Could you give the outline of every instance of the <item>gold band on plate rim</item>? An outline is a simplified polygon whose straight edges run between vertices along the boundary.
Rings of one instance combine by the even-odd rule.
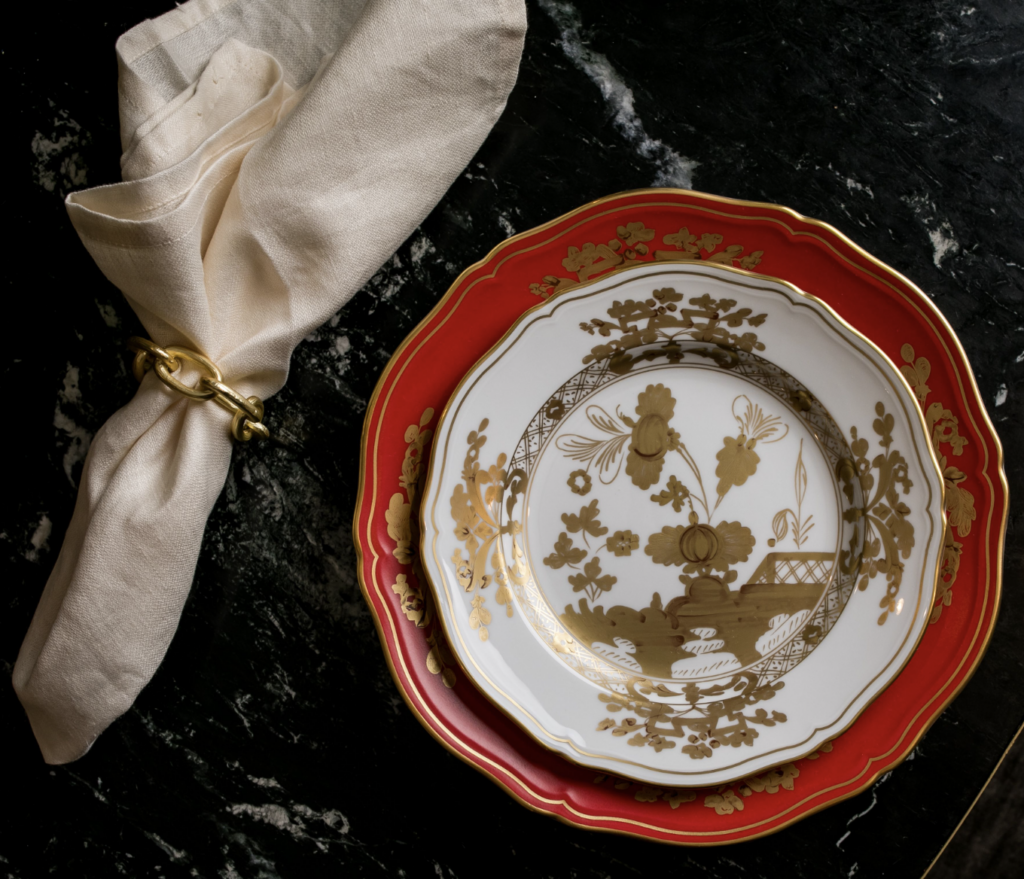
[[[879,347],[841,318],[827,303],[781,279],[718,264],[695,265],[691,262],[644,273],[643,278],[656,278],[662,275],[678,276],[684,265],[691,270],[682,274],[713,277],[717,272],[726,272],[746,279],[766,281],[781,286],[782,291],[750,284],[736,284],[784,296],[794,308],[807,308],[832,332],[849,347],[854,347],[836,327],[830,324],[828,317],[882,360],[881,365],[869,361],[870,365],[879,372],[893,390],[909,426],[916,422],[921,431],[921,437],[915,437],[911,426],[911,441],[923,472],[928,472],[919,445],[922,438],[927,449],[925,459],[931,462],[939,489],[939,522],[944,524],[944,481],[935,450],[928,436],[927,424],[919,406],[914,402],[914,393],[904,377]],[[456,644],[455,636],[478,673],[490,687],[518,709],[549,741],[543,739],[489,693],[466,663],[459,663],[473,683],[492,704],[518,726],[533,740],[572,763],[586,769],[605,772],[599,767],[580,762],[548,742],[559,742],[581,756],[631,766],[639,766],[651,772],[674,776],[670,782],[673,787],[703,787],[734,783],[750,775],[751,770],[711,782],[699,780],[700,776],[693,772],[694,781],[676,781],[675,777],[692,775],[684,772],[663,769],[618,757],[592,753],[577,746],[570,738],[553,734],[532,714],[491,680],[466,645],[460,630],[452,632],[442,612],[437,619],[450,644]],[[508,330],[465,374],[446,403],[435,428],[435,436],[441,436],[451,413],[452,402],[470,381],[474,383],[494,366],[507,351],[480,371],[486,361],[519,330],[518,337],[509,344],[509,349],[520,340],[537,312],[545,308],[554,300],[558,300],[548,315],[541,315],[537,320],[553,318],[556,311],[567,302],[604,294],[633,279],[626,277],[618,283],[580,297],[576,295],[581,289],[597,285],[607,280],[608,276],[604,275],[555,295],[522,313]],[[934,575],[928,578],[927,553],[936,534],[934,516],[928,513],[930,530],[924,551],[926,557],[914,611],[915,618],[920,612],[923,595],[929,592],[928,609],[933,605],[942,561],[941,551],[936,554]],[[448,458],[447,435],[443,452],[435,444],[431,457],[420,512],[420,558],[427,557],[427,496],[430,492],[437,462]],[[831,739],[844,733],[867,708],[898,676],[916,651],[927,628],[926,623],[921,628],[911,650],[885,683]],[[741,760],[734,765],[734,769],[782,750],[798,747],[829,728],[815,727],[802,742],[785,746]],[[437,555],[436,536],[440,530],[433,520],[438,497],[436,490],[429,509],[434,537],[429,550],[439,571],[443,567]],[[428,567],[424,566],[424,573],[438,600],[444,597],[453,616],[454,610],[449,592],[434,582]],[[862,697],[867,689],[887,673],[888,665],[862,688],[842,712],[840,718]],[[793,757],[782,758],[788,762],[802,759],[820,747],[820,742]],[[933,504],[932,487],[929,483],[925,510],[930,510]],[[907,400],[895,389],[900,385],[905,395],[911,402],[912,414],[907,411]],[[630,266],[627,272],[640,273],[644,266]],[[896,652],[902,651],[909,637],[909,631]],[[815,306],[823,310],[824,316],[815,310]],[[630,779],[627,771],[618,773]],[[644,784],[648,780],[631,778]],[[796,299],[790,298],[789,293],[796,294]],[[771,768],[771,764],[755,771]]]
[[[806,217],[789,208],[762,202],[733,199],[683,189],[660,188],[625,191],[603,197],[499,243],[484,257],[461,272],[445,294],[397,348],[382,373],[368,403],[361,439],[361,464],[353,527],[358,582],[371,611],[389,669],[403,700],[428,733],[457,758],[483,774],[524,807],[571,826],[620,835],[648,837],[641,829],[674,838],[657,837],[659,841],[680,845],[709,846],[762,837],[778,831],[810,815],[860,793],[909,754],[948,704],[961,692],[977,668],[991,639],[1001,597],[1003,545],[1007,523],[1008,495],[1001,444],[985,408],[974,375],[968,371],[967,381],[972,393],[966,391],[959,364],[935,324],[949,333],[958,356],[967,364],[966,353],[949,323],[918,287],[827,223]],[[616,816],[587,814],[564,799],[548,797],[533,789],[527,782],[456,735],[434,711],[417,688],[407,688],[404,682],[413,680],[402,649],[397,650],[401,673],[388,646],[388,631],[373,602],[363,567],[365,553],[371,554],[371,582],[378,597],[394,643],[401,647],[393,613],[377,583],[377,563],[380,559],[372,543],[376,493],[371,495],[363,545],[360,525],[367,487],[367,474],[372,470],[376,484],[376,465],[383,419],[393,391],[413,357],[451,317],[476,283],[494,278],[503,263],[516,255],[542,247],[581,224],[619,211],[618,206],[585,218],[547,240],[498,256],[526,239],[598,207],[645,194],[656,200],[669,195],[688,200],[631,203],[628,208],[683,208],[733,219],[760,220],[786,230],[792,238],[805,236],[818,242],[857,272],[876,280],[919,313],[938,341],[952,366],[963,401],[977,403],[987,432],[983,435],[969,405],[964,408],[983,452],[982,474],[989,487],[990,501],[987,513],[985,547],[985,589],[978,619],[970,644],[951,675],[912,717],[897,742],[885,753],[868,759],[867,763],[854,777],[818,790],[771,816],[746,825],[722,830],[688,831]],[[847,246],[878,270],[905,285],[912,294],[840,253],[832,241],[813,232],[797,232],[778,217],[732,214],[703,205],[701,201],[770,211],[822,230]],[[961,672],[979,637],[988,610],[989,586],[995,587],[989,628],[969,669],[934,714],[907,743],[909,732]],[[990,546],[992,521],[996,512],[995,489],[987,471],[989,460],[988,438],[994,443],[998,479],[1004,495],[994,574]],[[498,262],[490,272],[466,286],[442,321],[413,347],[417,334],[448,306],[467,277],[493,260]],[[839,797],[814,806],[774,826],[747,836],[731,838],[785,817],[807,803],[854,783],[857,787]],[[398,373],[386,391],[371,444],[371,422],[377,403],[394,370]],[[617,826],[593,826],[589,821],[614,822]],[[410,349],[414,350],[400,367],[395,364]]]

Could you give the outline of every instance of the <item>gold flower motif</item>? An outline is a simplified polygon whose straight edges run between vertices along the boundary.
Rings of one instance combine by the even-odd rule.
[[[563,402],[558,399],[550,401],[545,409],[545,416],[552,421],[559,421],[564,415],[566,410]]]
[[[583,469],[573,470],[568,479],[567,484],[573,493],[582,496],[586,495],[590,492],[592,485],[592,480],[588,473]]]
[[[407,503],[401,493],[393,493],[389,503],[389,508],[385,512],[388,534],[397,544],[393,553],[400,564],[410,564],[413,558],[412,543],[411,504]]]
[[[633,550],[639,549],[639,535],[634,534],[629,530],[624,531],[616,531],[607,541],[606,545],[608,550],[613,552],[616,557],[629,556]]]
[[[679,434],[668,425],[674,414],[675,400],[669,390],[662,385],[648,385],[645,391],[640,393],[635,411],[639,417],[636,421],[625,415],[622,420],[632,429],[632,436],[626,461],[626,471],[635,485],[645,490],[659,481],[665,455],[679,446]]]
[[[749,528],[737,522],[722,522],[715,526],[698,523],[696,513],[691,513],[688,526],[665,526],[660,533],[650,535],[644,552],[657,564],[683,566],[689,572],[699,570],[725,572],[733,565],[747,560],[756,542]]]
[[[742,801],[731,788],[720,794],[712,794],[705,797],[705,806],[709,808],[713,808],[718,815],[729,815],[736,811],[742,811],[744,807]]]
[[[634,247],[642,243],[652,240],[655,234],[655,230],[646,227],[643,222],[629,222],[622,226],[618,226],[616,230],[617,235],[627,247]],[[646,252],[646,247],[645,249],[639,252]],[[638,251],[641,249],[636,247]]]
[[[421,595],[409,582],[406,574],[398,574],[392,588],[395,593],[399,595],[401,603],[401,610],[408,619],[418,626],[422,626],[426,612],[426,608]]]

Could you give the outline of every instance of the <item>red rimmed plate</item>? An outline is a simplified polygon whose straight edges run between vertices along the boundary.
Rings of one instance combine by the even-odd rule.
[[[991,635],[998,606],[1007,499],[998,440],[988,419],[963,352],[948,324],[919,290],[830,227],[780,207],[657,188],[610,196],[505,242],[465,272],[395,354],[376,387],[364,424],[360,494],[354,524],[360,579],[400,692],[428,730],[451,751],[492,778],[526,805],[576,825],[686,844],[721,844],[764,835],[866,788],[876,776],[901,761],[973,672]],[[414,553],[416,510],[432,426],[460,379],[521,314],[544,297],[621,268],[653,260],[708,260],[780,277],[819,296],[898,364],[916,393],[945,473],[948,518],[942,573],[931,623],[907,668],[849,730],[813,756],[715,790],[673,790],[638,784],[573,766],[529,739],[468,682],[446,648]]]

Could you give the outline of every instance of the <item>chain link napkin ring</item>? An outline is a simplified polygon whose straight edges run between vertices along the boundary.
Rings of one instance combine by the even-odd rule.
[[[153,369],[158,377],[167,387],[188,398],[199,401],[213,400],[232,414],[231,434],[237,439],[244,442],[255,436],[268,440],[270,432],[262,422],[264,411],[263,402],[256,396],[245,397],[225,383],[218,367],[204,355],[189,349],[177,346],[160,347],[150,340],[135,336],[129,340],[128,347],[136,352],[132,368],[136,379],[141,382],[148,370]],[[197,386],[189,387],[174,376],[183,361],[189,361],[207,374],[200,377]]]

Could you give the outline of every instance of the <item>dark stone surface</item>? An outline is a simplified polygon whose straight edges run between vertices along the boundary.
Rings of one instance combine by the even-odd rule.
[[[244,876],[369,875],[468,877],[510,872],[552,877],[705,876],[913,877],[923,875],[971,804],[1024,719],[1022,505],[1016,502],[1007,538],[1004,602],[994,640],[976,676],[905,763],[864,793],[767,839],[722,849],[686,850],[575,830],[529,812],[433,742],[400,702],[356,582],[350,526],[357,485],[360,426],[367,400],[390,353],[465,266],[513,231],[523,231],[593,198],[633,187],[674,183],[729,196],[780,203],[831,223],[925,289],[959,332],[1004,445],[1012,497],[1024,498],[1024,9],[1018,0],[879,0],[668,5],[530,1],[530,29],[518,84],[502,119],[475,160],[424,224],[350,304],[297,349],[289,385],[267,408],[273,444],[240,446],[207,532],[192,593],[171,651],[152,682],[83,760],[65,767],[44,766],[11,688],[1,691],[7,816],[0,826],[0,873],[11,876]],[[80,246],[61,203],[68,190],[119,179],[114,39],[132,24],[170,8],[168,0],[95,4],[52,3],[4,36],[3,64],[14,107],[5,137],[9,220],[8,295],[19,319],[9,325],[4,384],[13,401],[3,441],[15,472],[5,486],[0,542],[6,565],[0,619],[0,663],[8,674],[71,515],[85,448],[99,426],[134,390],[123,345],[140,324]],[[1017,757],[998,774],[991,793],[984,851],[959,836],[931,875],[1010,876],[1021,861],[1021,800],[997,793],[1022,777]]]

